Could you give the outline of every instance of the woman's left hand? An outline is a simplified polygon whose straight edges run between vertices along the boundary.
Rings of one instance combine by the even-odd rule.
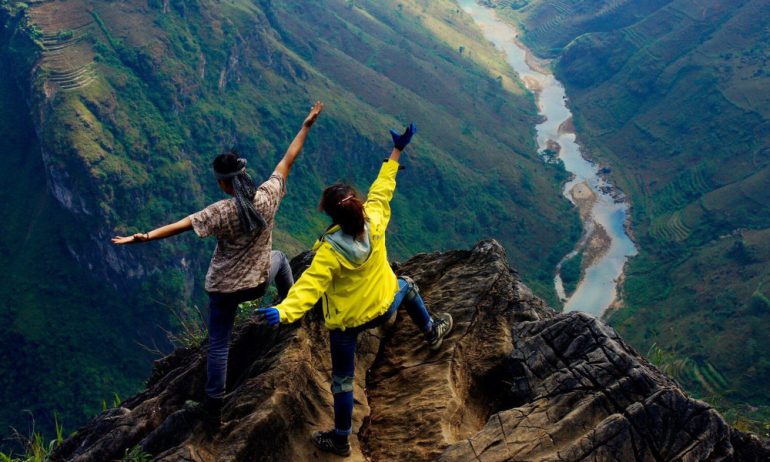
[[[145,233],[137,233],[127,237],[117,236],[112,238],[112,243],[117,245],[132,244],[149,241],[149,236]]]
[[[324,104],[320,101],[316,101],[312,107],[308,115],[303,123],[304,126],[309,128],[313,125],[324,108]]]
[[[408,144],[410,143],[413,136],[416,132],[416,125],[412,122],[405,130],[403,134],[399,133],[391,128],[390,133],[394,144],[394,148],[398,150],[403,151]]]

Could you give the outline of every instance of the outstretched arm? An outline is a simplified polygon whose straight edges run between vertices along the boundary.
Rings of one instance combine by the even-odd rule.
[[[282,159],[275,168],[275,172],[280,174],[285,178],[287,178],[292,167],[303,146],[310,129],[317,118],[324,108],[323,102],[316,101],[303,123],[303,125],[288,148]]]
[[[389,222],[391,214],[390,202],[395,191],[396,185],[396,175],[399,169],[399,161],[401,153],[409,143],[416,130],[414,123],[411,123],[406,129],[402,135],[394,130],[390,131],[393,140],[394,146],[388,161],[383,164],[377,178],[372,184],[367,195],[367,200],[365,204],[365,208],[368,216],[372,217],[376,215],[380,217],[385,226]]]
[[[309,310],[313,307],[331,284],[339,267],[339,262],[330,249],[322,247],[317,252],[310,266],[293,285],[285,299],[276,307],[258,309],[256,313],[263,316],[269,325],[275,325],[280,322],[291,323],[298,320]]]
[[[131,236],[123,237],[117,236],[112,239],[113,244],[131,244],[161,239],[176,235],[188,231],[192,229],[192,222],[189,216],[177,222],[163,226],[145,233],[136,233]]]

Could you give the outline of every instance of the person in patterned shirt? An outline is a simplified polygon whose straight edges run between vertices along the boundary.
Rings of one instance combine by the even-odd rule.
[[[231,197],[217,202],[176,222],[145,233],[113,237],[112,242],[119,245],[141,243],[165,238],[192,230],[200,237],[216,236],[217,242],[205,280],[205,288],[209,296],[209,344],[207,366],[206,399],[194,408],[207,423],[218,426],[225,392],[229,339],[231,334],[238,305],[246,301],[262,298],[269,284],[274,281],[280,298],[284,299],[294,282],[288,260],[282,252],[272,250],[272,231],[277,210],[285,192],[285,182],[311,128],[325,106],[317,101],[312,107],[302,126],[269,179],[258,187],[246,172],[246,161],[234,150],[221,154],[214,159],[213,168],[219,187]]]

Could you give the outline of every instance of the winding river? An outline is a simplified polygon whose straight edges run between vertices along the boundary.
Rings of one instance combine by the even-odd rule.
[[[574,251],[564,257],[558,268],[554,283],[558,294],[564,302],[564,311],[583,311],[599,317],[616,301],[618,284],[622,277],[626,260],[637,253],[635,245],[626,232],[626,221],[628,214],[628,204],[618,192],[600,176],[598,166],[583,157],[572,126],[572,115],[567,105],[567,99],[564,86],[550,73],[527,60],[527,52],[516,40],[517,32],[514,27],[496,17],[495,10],[478,5],[475,0],[458,0],[458,4],[474,19],[487,39],[505,54],[507,60],[529,89],[535,93],[540,113],[546,120],[536,126],[538,147],[542,150],[558,151],[558,155],[573,178],[564,185],[564,195],[579,207],[584,226],[584,235]],[[567,297],[558,270],[565,261],[575,257],[579,252],[583,253],[584,269],[574,292]]]

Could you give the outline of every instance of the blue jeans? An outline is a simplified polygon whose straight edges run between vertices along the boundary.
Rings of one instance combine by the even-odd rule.
[[[398,278],[399,289],[388,311],[373,320],[355,328],[329,331],[332,363],[332,390],[334,401],[335,431],[336,435],[349,435],[352,431],[353,391],[356,346],[358,334],[364,330],[382,325],[392,318],[397,309],[403,304],[409,315],[422,332],[427,335],[432,329],[433,321],[421,297],[417,292],[416,287],[412,288],[404,279]]]
[[[207,361],[207,381],[205,390],[207,395],[212,398],[221,398],[225,395],[229,342],[238,306],[241,303],[261,298],[265,294],[267,286],[274,281],[281,299],[285,298],[294,282],[288,259],[281,251],[271,251],[271,263],[268,281],[254,288],[245,289],[230,293],[223,293],[213,292],[209,293],[209,347]]]

